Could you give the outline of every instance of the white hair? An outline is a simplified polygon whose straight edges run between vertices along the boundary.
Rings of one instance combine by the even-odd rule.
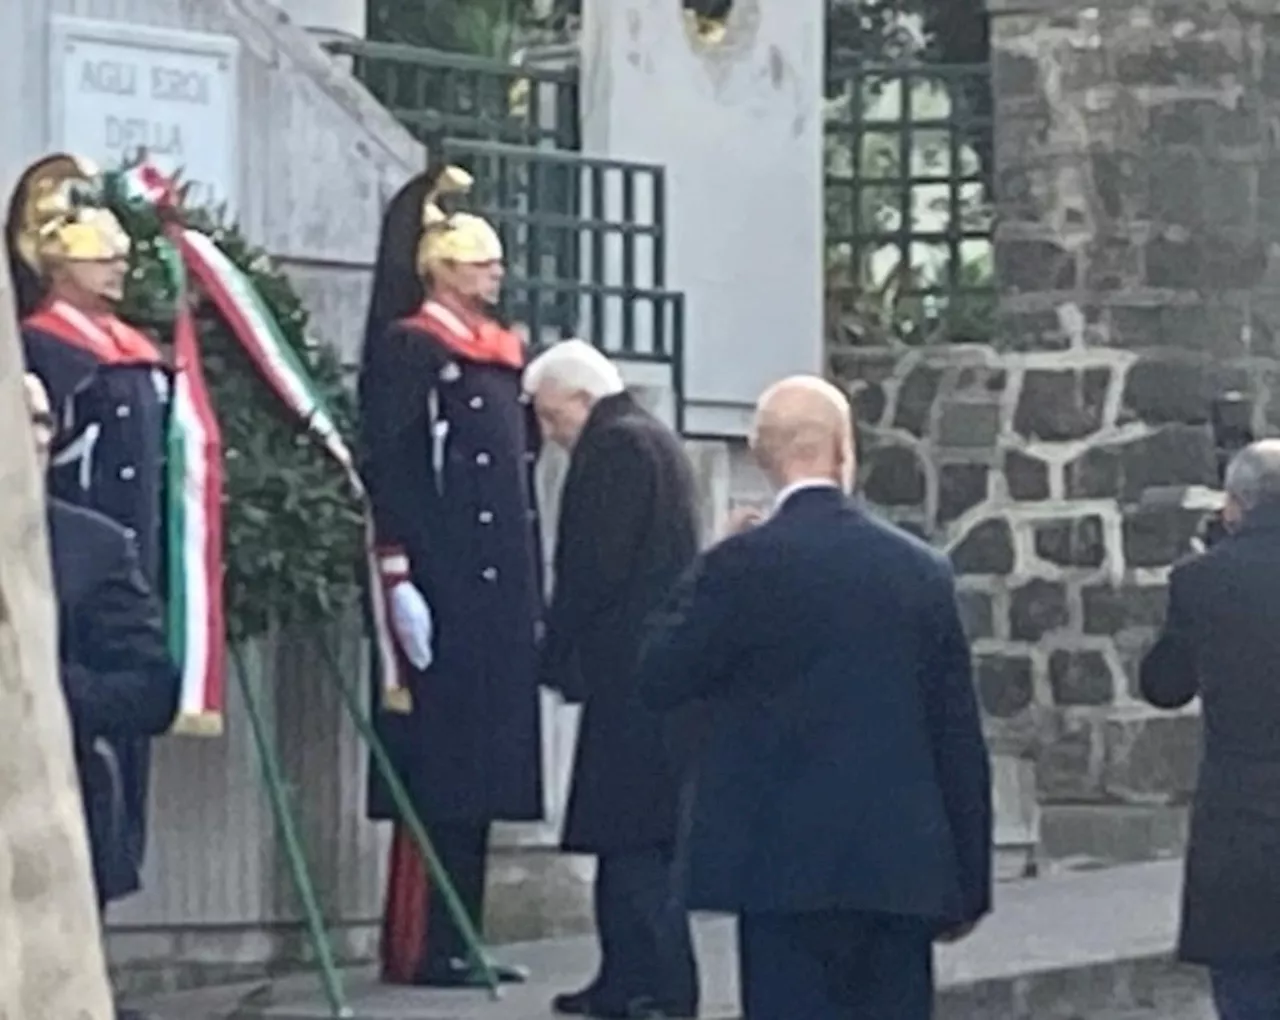
[[[1266,439],[1252,443],[1236,454],[1227,468],[1224,489],[1246,512],[1264,504],[1280,504],[1280,439]]]
[[[583,392],[595,400],[621,393],[625,386],[618,368],[600,351],[585,341],[575,338],[559,342],[538,356],[526,367],[523,377],[523,388],[526,394],[533,395],[548,385],[572,392]]]

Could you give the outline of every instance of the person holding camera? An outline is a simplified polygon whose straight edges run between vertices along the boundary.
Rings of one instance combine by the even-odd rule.
[[[1179,954],[1182,960],[1209,967],[1215,1004],[1222,1020],[1258,1020],[1280,1017],[1280,789],[1280,683],[1275,679],[1280,658],[1280,438],[1250,443],[1230,460],[1225,476],[1226,503],[1221,518],[1225,535],[1202,553],[1177,564],[1170,575],[1167,613],[1161,636],[1140,665],[1142,696],[1158,708],[1181,709],[1199,696],[1203,715],[1203,760],[1193,804],[1186,863]]]

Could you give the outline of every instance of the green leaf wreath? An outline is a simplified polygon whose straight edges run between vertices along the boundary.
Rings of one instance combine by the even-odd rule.
[[[224,524],[225,592],[229,637],[236,642],[259,636],[272,626],[303,627],[332,621],[357,600],[363,531],[362,510],[344,474],[277,399],[210,304],[202,301],[195,311],[205,373],[221,429],[224,448]],[[288,278],[264,251],[254,247],[219,209],[183,208],[183,222],[206,233],[252,281],[348,437],[354,421],[354,404],[343,367],[333,350],[309,337],[307,312]],[[134,241],[131,271],[120,315],[167,344],[171,337],[176,293],[160,253],[164,226],[155,208],[130,199],[121,176],[110,177],[107,184],[106,201]]]

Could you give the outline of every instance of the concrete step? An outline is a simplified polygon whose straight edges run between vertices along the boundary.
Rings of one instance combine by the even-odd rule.
[[[1212,1020],[1202,974],[1172,964],[1180,873],[1179,862],[1161,862],[1010,883],[997,888],[997,910],[968,941],[938,951],[939,1020]],[[582,985],[594,972],[595,954],[592,939],[570,938],[503,947],[501,958],[529,967],[535,978],[527,985],[508,989],[496,1003],[482,993],[454,993],[382,987],[370,970],[350,972],[345,978],[355,1020],[546,1020],[552,994]],[[313,974],[243,989],[219,1006],[206,991],[203,1005],[190,995],[147,1004],[167,1020],[321,1020],[330,1016]],[[697,924],[698,949],[704,977],[704,1016],[721,1020],[739,1016],[733,924],[728,920],[708,917]]]

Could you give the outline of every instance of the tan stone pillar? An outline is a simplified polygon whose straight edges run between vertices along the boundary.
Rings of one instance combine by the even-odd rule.
[[[48,559],[42,486],[32,443],[23,441],[30,431],[22,387],[22,369],[7,261],[0,249],[0,434],[11,440],[0,445],[0,1016],[17,1020],[109,1020],[113,1015],[103,959],[77,782],[74,776],[68,722],[59,684],[56,662],[56,619]]]

